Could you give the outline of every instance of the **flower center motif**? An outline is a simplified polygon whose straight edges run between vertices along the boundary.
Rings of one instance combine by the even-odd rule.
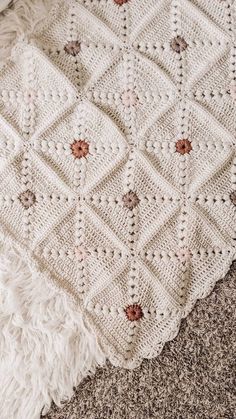
[[[122,103],[126,106],[128,107],[133,106],[137,103],[137,97],[135,93],[130,90],[126,91],[122,94]]]
[[[89,152],[89,145],[86,141],[82,140],[76,140],[71,146],[72,154],[76,157],[74,158],[79,158],[86,157]]]
[[[185,248],[180,249],[177,253],[177,255],[180,261],[184,263],[188,262],[191,258],[192,255],[189,249],[184,247]]]
[[[79,42],[77,41],[71,41],[67,43],[64,47],[65,52],[70,55],[75,56],[80,52],[81,48],[81,46]]]
[[[83,246],[77,246],[75,249],[75,254],[77,258],[80,262],[86,259],[86,258],[88,254],[86,250]]]
[[[27,104],[32,103],[33,103],[36,97],[36,92],[32,89],[30,89],[26,91],[24,95],[24,99]]]
[[[232,99],[236,100],[236,86],[233,82],[233,84],[231,84],[230,89],[230,94],[232,98]]]
[[[192,146],[190,141],[186,139],[182,139],[184,140],[178,140],[176,143],[176,151],[181,154],[183,155],[185,154],[189,154],[192,149]]]
[[[34,205],[36,201],[36,197],[34,193],[29,190],[26,190],[19,195],[19,199],[22,205],[27,209]]]
[[[129,321],[135,321],[140,320],[143,316],[143,312],[141,306],[137,304],[132,305],[128,306],[125,310],[126,315]]]
[[[129,192],[123,196],[122,201],[123,199],[124,206],[128,208],[128,209],[132,209],[136,207],[139,203],[139,199],[136,193],[131,191]]]
[[[122,5],[128,2],[130,0],[114,0],[114,1],[116,4],[121,6]]]
[[[236,206],[236,192],[232,192],[230,195],[231,202]]]
[[[180,53],[185,50],[187,49],[188,45],[184,38],[183,37],[177,36],[171,40],[171,47],[175,52]]]

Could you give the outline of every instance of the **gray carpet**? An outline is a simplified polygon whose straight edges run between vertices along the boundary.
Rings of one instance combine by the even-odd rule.
[[[133,371],[115,368],[109,365],[105,368],[97,370],[96,375],[85,379],[76,390],[75,397],[61,409],[53,407],[45,419],[236,419],[236,363],[235,359],[236,345],[236,334],[235,330],[236,320],[236,262],[225,279],[219,282],[210,296],[204,300],[199,301],[190,315],[183,323],[178,337],[166,345],[161,355],[156,359],[149,361],[144,361],[141,367]]]

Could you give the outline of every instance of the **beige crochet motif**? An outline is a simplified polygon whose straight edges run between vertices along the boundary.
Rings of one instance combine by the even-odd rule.
[[[157,356],[166,342],[177,334],[181,319],[187,315],[197,300],[206,296],[217,281],[225,275],[235,257],[235,209],[236,171],[235,145],[236,31],[235,5],[233,1],[173,0],[80,0],[59,2],[42,31],[35,33],[31,40],[18,42],[12,58],[0,72],[0,222],[2,233],[28,252],[34,264],[51,280],[74,298],[113,364],[131,367],[138,365],[142,359]]]

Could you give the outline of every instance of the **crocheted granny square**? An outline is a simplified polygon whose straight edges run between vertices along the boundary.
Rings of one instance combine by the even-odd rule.
[[[59,2],[42,30],[19,42],[15,48],[13,58],[0,72],[0,223],[3,236],[17,245],[41,274],[70,295],[97,338],[105,354],[114,364],[131,368],[138,365],[142,359],[157,356],[166,342],[176,336],[182,318],[188,314],[197,300],[206,296],[217,281],[225,275],[235,257],[236,160],[235,156],[236,80],[235,6],[233,1],[176,0],[79,0]]]

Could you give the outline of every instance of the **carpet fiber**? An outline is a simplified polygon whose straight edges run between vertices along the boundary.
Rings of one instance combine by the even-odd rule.
[[[210,296],[203,300],[199,301],[189,317],[183,322],[180,333],[176,339],[166,345],[161,355],[156,359],[144,361],[141,367],[132,371],[112,367],[108,365],[103,369],[99,369],[94,377],[86,378],[77,389],[74,398],[61,409],[53,407],[46,419],[232,419],[236,418],[236,407],[235,378],[236,374],[235,361],[236,336],[235,331],[236,315],[235,311],[236,297],[236,264],[234,264],[226,280],[219,282]]]

